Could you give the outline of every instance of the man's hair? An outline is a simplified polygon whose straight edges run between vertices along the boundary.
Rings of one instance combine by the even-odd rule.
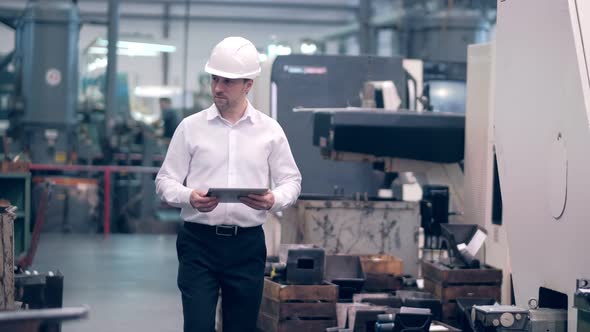
[[[167,97],[160,97],[159,100],[159,102],[164,103],[172,103],[172,102],[171,98]]]

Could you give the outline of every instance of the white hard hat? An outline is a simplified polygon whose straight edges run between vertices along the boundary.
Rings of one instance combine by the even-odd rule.
[[[205,67],[205,71],[210,74],[232,79],[242,78],[253,79],[259,75],[261,71],[259,60],[259,54],[255,46],[247,39],[240,37],[227,37],[215,46]]]

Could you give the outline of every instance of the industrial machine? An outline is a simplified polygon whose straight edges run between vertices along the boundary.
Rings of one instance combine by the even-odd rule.
[[[371,165],[353,162],[336,162],[323,159],[313,141],[313,112],[307,112],[301,108],[362,106],[361,94],[367,81],[393,81],[398,94],[402,99],[402,106],[407,105],[406,90],[407,75],[404,70],[402,58],[363,56],[290,55],[277,57],[272,65],[269,87],[270,92],[270,114],[281,124],[289,141],[293,154],[302,174],[302,193],[310,194],[331,195],[344,191],[348,196],[358,192],[375,196],[383,181],[383,177],[373,172]],[[356,177],[349,177],[353,173]]]
[[[491,77],[493,83],[492,94],[493,123],[485,122],[480,130],[492,129],[502,195],[502,222],[507,234],[516,306],[473,306],[473,324],[481,331],[565,331],[567,322],[567,331],[585,331],[588,325],[586,285],[578,280],[587,279],[590,271],[584,262],[585,254],[589,248],[585,237],[588,233],[586,198],[590,179],[587,149],[589,120],[588,101],[589,96],[587,44],[590,14],[590,5],[582,1],[506,1],[498,2],[498,23]],[[325,129],[324,141],[326,148],[335,145],[339,114],[332,111],[334,121],[327,121],[332,128]],[[485,184],[486,218],[500,222],[493,215],[492,185]],[[493,171],[486,174],[486,181],[493,183]],[[497,228],[493,228],[491,238],[498,238]],[[506,254],[505,247],[498,256],[500,261]],[[485,163],[494,164],[493,153],[491,160],[486,156]],[[528,17],[525,25],[521,19]]]
[[[65,163],[70,160],[75,142],[75,132],[78,86],[78,40],[80,25],[78,10],[74,3],[64,1],[53,3],[41,2],[30,2],[20,19],[11,22],[16,30],[16,45],[11,59],[6,58],[6,65],[14,62],[15,83],[14,94],[9,105],[17,106],[11,109],[10,124],[9,129],[14,132],[12,136],[20,146],[16,147],[17,151],[28,151],[29,157],[40,163],[56,162]],[[47,47],[43,42],[51,41],[51,47]],[[22,102],[22,109],[18,109],[18,101]],[[10,154],[9,150],[4,154]]]
[[[410,201],[402,191],[401,195],[377,196],[381,188],[391,192],[393,179],[406,179],[414,177],[409,172],[416,174],[422,184],[439,185],[430,187],[430,208],[435,206],[436,214],[425,222],[429,224],[434,220],[447,223],[450,199],[453,212],[462,211],[462,173],[460,163],[463,159],[464,133],[464,114],[425,111],[420,96],[423,70],[421,61],[404,59],[397,57],[302,55],[278,56],[272,64],[270,81],[270,113],[283,127],[303,176],[302,195],[297,205],[284,212],[285,221],[281,226],[281,242],[286,243],[312,243],[325,248],[327,254],[345,253],[350,254],[380,253],[393,255],[404,260],[405,273],[418,277],[418,233],[421,221],[419,203]],[[362,230],[358,229],[359,222],[365,226]],[[455,214],[451,219],[461,217]]]
[[[169,139],[164,134],[160,109],[154,116],[142,113],[136,91],[130,92],[126,73],[116,73],[108,63],[116,63],[116,49],[132,43],[114,43],[107,61],[107,40],[99,39],[81,52],[79,44],[79,31],[82,24],[76,1],[66,0],[53,1],[39,0],[28,2],[23,14],[12,18],[2,18],[2,23],[15,30],[15,50],[3,57],[0,63],[0,142],[0,154],[4,160],[23,160],[33,164],[30,168],[38,182],[33,181],[33,200],[37,200],[35,186],[50,177],[64,194],[53,196],[57,200],[50,203],[52,211],[58,211],[57,219],[50,215],[46,216],[48,225],[61,223],[65,220],[94,219],[93,231],[106,230],[122,231],[151,230],[144,225],[149,222],[157,228],[159,219],[179,220],[156,198],[153,177],[164,157]],[[94,180],[91,184],[97,193],[102,192],[100,210],[96,202],[81,199],[74,192],[79,188],[87,186],[87,179]],[[103,70],[93,70],[92,75],[79,68],[79,53],[83,54],[84,69],[100,60]],[[87,218],[79,218],[80,211],[101,210]],[[91,57],[90,53],[98,51],[102,54],[100,59]],[[61,226],[64,231],[72,231],[77,227]],[[114,15],[109,22],[115,24],[119,17]],[[159,109],[156,97],[152,106]],[[138,223],[139,218],[147,222],[143,224]],[[100,223],[99,215],[105,220]],[[119,198],[111,201],[112,196]]]
[[[314,112],[314,144],[320,148],[323,156],[332,160],[351,160],[371,162],[385,173],[413,172],[422,175],[423,184],[444,185],[450,187],[452,211],[462,211],[462,171],[459,164],[463,159],[465,116],[460,114],[404,111],[405,110],[353,109],[319,109],[309,109]]]
[[[419,171],[437,177],[461,172],[458,162],[462,160],[463,146],[464,114],[433,112],[412,112],[422,110],[421,98],[423,69],[421,61],[403,59],[398,57],[300,55],[278,56],[272,64],[270,114],[283,126],[303,176],[302,192],[310,194],[352,196],[356,193],[366,193],[373,198],[381,188],[390,188],[391,179],[384,175],[389,172]],[[394,93],[399,100],[399,107],[410,111],[392,112],[384,107],[389,99],[388,92]],[[453,201],[460,205],[460,190],[450,186]],[[437,144],[442,149],[430,149],[423,155],[425,149],[419,148],[431,144]],[[394,89],[383,86],[383,81],[389,81]],[[408,134],[412,135],[410,144],[405,144]],[[418,166],[407,160],[421,160]],[[374,172],[374,166],[387,172]],[[449,167],[438,167],[435,163],[445,164]],[[375,165],[358,161],[373,161]],[[452,181],[442,181],[438,184],[447,184]],[[336,137],[330,136],[332,130]],[[391,158],[392,153],[398,158]]]
[[[471,314],[476,331],[587,331],[589,322],[587,311],[587,281],[590,269],[584,262],[590,248],[586,237],[589,232],[587,199],[590,182],[590,160],[588,156],[589,127],[588,34],[590,27],[590,3],[583,1],[570,0],[556,1],[498,1],[498,20],[496,40],[493,46],[491,71],[492,89],[486,92],[492,102],[492,124],[503,203],[502,227],[506,229],[516,306],[474,306]],[[521,20],[527,15],[526,24]]]

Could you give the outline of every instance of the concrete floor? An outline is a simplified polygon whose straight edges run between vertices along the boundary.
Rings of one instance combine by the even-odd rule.
[[[158,332],[175,332],[182,331],[182,314],[180,294],[176,285],[177,269],[178,265],[175,246],[176,235],[115,234],[106,239],[101,235],[61,234],[42,233],[40,242],[32,269],[43,272],[60,270],[64,276],[64,306],[88,305],[91,311],[87,320],[63,323],[62,332],[84,331],[89,332],[117,331]]]

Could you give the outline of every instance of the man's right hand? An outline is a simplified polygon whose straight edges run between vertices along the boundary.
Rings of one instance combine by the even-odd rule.
[[[206,192],[204,192],[193,190],[190,197],[190,202],[193,207],[199,211],[205,213],[210,212],[216,208],[219,203],[218,198],[214,197],[206,197]]]

